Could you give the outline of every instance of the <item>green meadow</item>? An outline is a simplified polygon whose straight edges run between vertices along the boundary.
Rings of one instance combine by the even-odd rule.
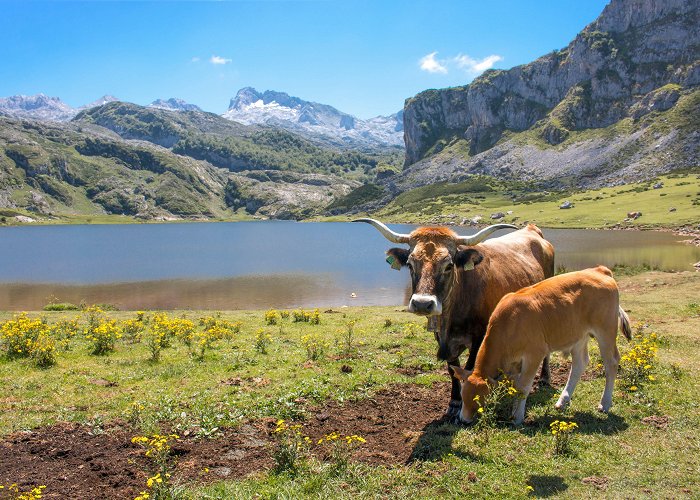
[[[374,215],[384,220],[399,222],[409,220],[419,223],[451,220],[459,223],[463,218],[482,217],[481,223],[488,223],[492,214],[503,212],[505,216],[500,221],[511,223],[532,222],[542,227],[579,228],[606,228],[618,225],[653,228],[663,228],[697,224],[700,219],[700,176],[696,174],[675,174],[640,183],[592,190],[563,192],[538,190],[523,185],[500,183],[477,179],[458,184],[435,184],[403,193]],[[629,212],[641,212],[643,216],[633,221],[625,221]],[[574,208],[564,209],[559,207],[566,201],[572,203]],[[656,183],[662,183],[662,188],[654,189]]]
[[[319,311],[317,323],[281,316],[281,311],[229,311],[216,315],[209,312],[167,311],[169,320],[189,319],[195,327],[188,347],[186,334],[173,333],[154,361],[152,348],[154,312],[145,312],[143,329],[140,334],[124,333],[104,355],[94,355],[94,341],[86,338],[87,313],[79,311],[28,312],[28,319],[45,318],[45,325],[78,318],[80,328],[74,336],[57,337],[54,365],[37,367],[37,358],[7,355],[7,338],[0,359],[0,443],[17,442],[18,433],[33,429],[35,433],[61,422],[74,422],[90,436],[130,436],[175,433],[191,448],[224,445],[250,425],[262,426],[266,465],[229,478],[211,472],[207,460],[173,454],[167,462],[173,474],[166,489],[147,488],[146,479],[153,473],[146,458],[132,459],[142,491],[151,492],[151,498],[406,498],[563,496],[568,498],[697,497],[700,493],[699,385],[700,277],[695,273],[646,272],[619,278],[622,304],[635,326],[635,343],[655,333],[657,353],[641,381],[630,383],[628,366],[623,363],[616,387],[612,412],[606,416],[595,411],[604,384],[596,347],[591,343],[591,364],[570,405],[562,414],[553,408],[568,364],[560,354],[554,357],[556,389],[541,388],[529,397],[525,426],[514,428],[502,414],[494,414],[495,422],[489,428],[459,426],[440,420],[447,403],[447,379],[443,365],[435,359],[435,342],[421,320],[398,307],[358,307]],[[389,423],[336,457],[315,444],[323,418],[342,420],[341,435],[362,435],[368,424],[361,414],[349,420],[341,417],[376,404],[389,404],[396,387],[397,425]],[[274,468],[282,441],[274,426],[279,419],[299,426],[300,436],[311,434],[315,441],[301,451],[295,469]],[[549,425],[556,420],[576,423],[567,452],[558,455]],[[199,341],[212,318],[234,328],[201,351]],[[97,322],[121,324],[137,318],[134,312],[104,311]],[[366,460],[386,452],[384,442],[408,449],[406,459]],[[45,496],[59,495],[65,484],[37,475],[37,484],[46,484]],[[411,409],[427,398],[435,403],[434,415]],[[618,344],[623,356],[635,346],[620,336]],[[7,469],[0,458],[0,485],[17,480],[3,475]],[[3,311],[0,320],[6,326],[17,314]],[[124,453],[139,454],[126,441]],[[194,467],[202,470],[199,476],[186,473]],[[429,424],[412,425],[414,418]]]

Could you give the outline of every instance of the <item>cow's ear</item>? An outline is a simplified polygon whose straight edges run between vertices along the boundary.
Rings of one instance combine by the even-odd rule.
[[[453,365],[449,365],[452,370],[456,378],[463,382],[467,380],[472,373],[472,372],[473,371],[464,369],[458,366]]]
[[[386,252],[387,255],[386,262],[390,264],[393,269],[399,270],[407,263],[410,252],[409,250],[401,248],[392,248]]]
[[[454,260],[456,265],[466,270],[471,270],[483,260],[483,256],[476,250],[472,248],[466,248],[468,249],[459,250],[456,254]]]

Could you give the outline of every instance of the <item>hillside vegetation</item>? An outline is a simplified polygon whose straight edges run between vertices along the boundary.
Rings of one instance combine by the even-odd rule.
[[[0,206],[6,219],[19,215],[46,222],[65,221],[109,221],[109,215],[118,215],[120,220],[163,220],[187,218],[233,220],[252,217],[303,218],[319,213],[328,205],[373,177],[378,164],[397,163],[397,153],[372,155],[349,151],[342,152],[320,147],[291,133],[280,130],[244,126],[209,113],[168,111],[115,102],[81,112],[70,124],[44,123],[0,117]]]
[[[550,191],[525,183],[499,181],[487,176],[475,176],[469,180],[459,183],[439,183],[405,192],[396,197],[393,201],[372,214],[384,220],[399,222],[410,221],[421,223],[431,222],[464,224],[473,219],[481,224],[497,222],[517,223],[532,222],[544,227],[581,228],[602,228],[618,226],[661,227],[696,226],[700,220],[700,168],[695,173],[672,174],[641,182],[599,189],[559,191]],[[631,221],[626,215],[631,212],[641,212],[642,216]],[[573,206],[567,209],[559,208],[568,200]],[[502,217],[493,220],[491,216],[500,213]]]

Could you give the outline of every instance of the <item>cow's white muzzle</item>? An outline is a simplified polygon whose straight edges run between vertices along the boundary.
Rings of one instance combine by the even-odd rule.
[[[409,302],[408,308],[409,312],[421,315],[430,316],[442,314],[442,306],[440,301],[433,295],[413,294]]]

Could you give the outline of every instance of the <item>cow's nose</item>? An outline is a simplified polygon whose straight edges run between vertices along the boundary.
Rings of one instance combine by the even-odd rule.
[[[429,312],[433,309],[434,305],[433,301],[429,300],[418,300],[414,301],[414,306],[417,311],[422,312]]]
[[[434,312],[437,306],[437,302],[435,298],[430,296],[413,296],[409,304],[409,311],[419,314],[430,314]]]

